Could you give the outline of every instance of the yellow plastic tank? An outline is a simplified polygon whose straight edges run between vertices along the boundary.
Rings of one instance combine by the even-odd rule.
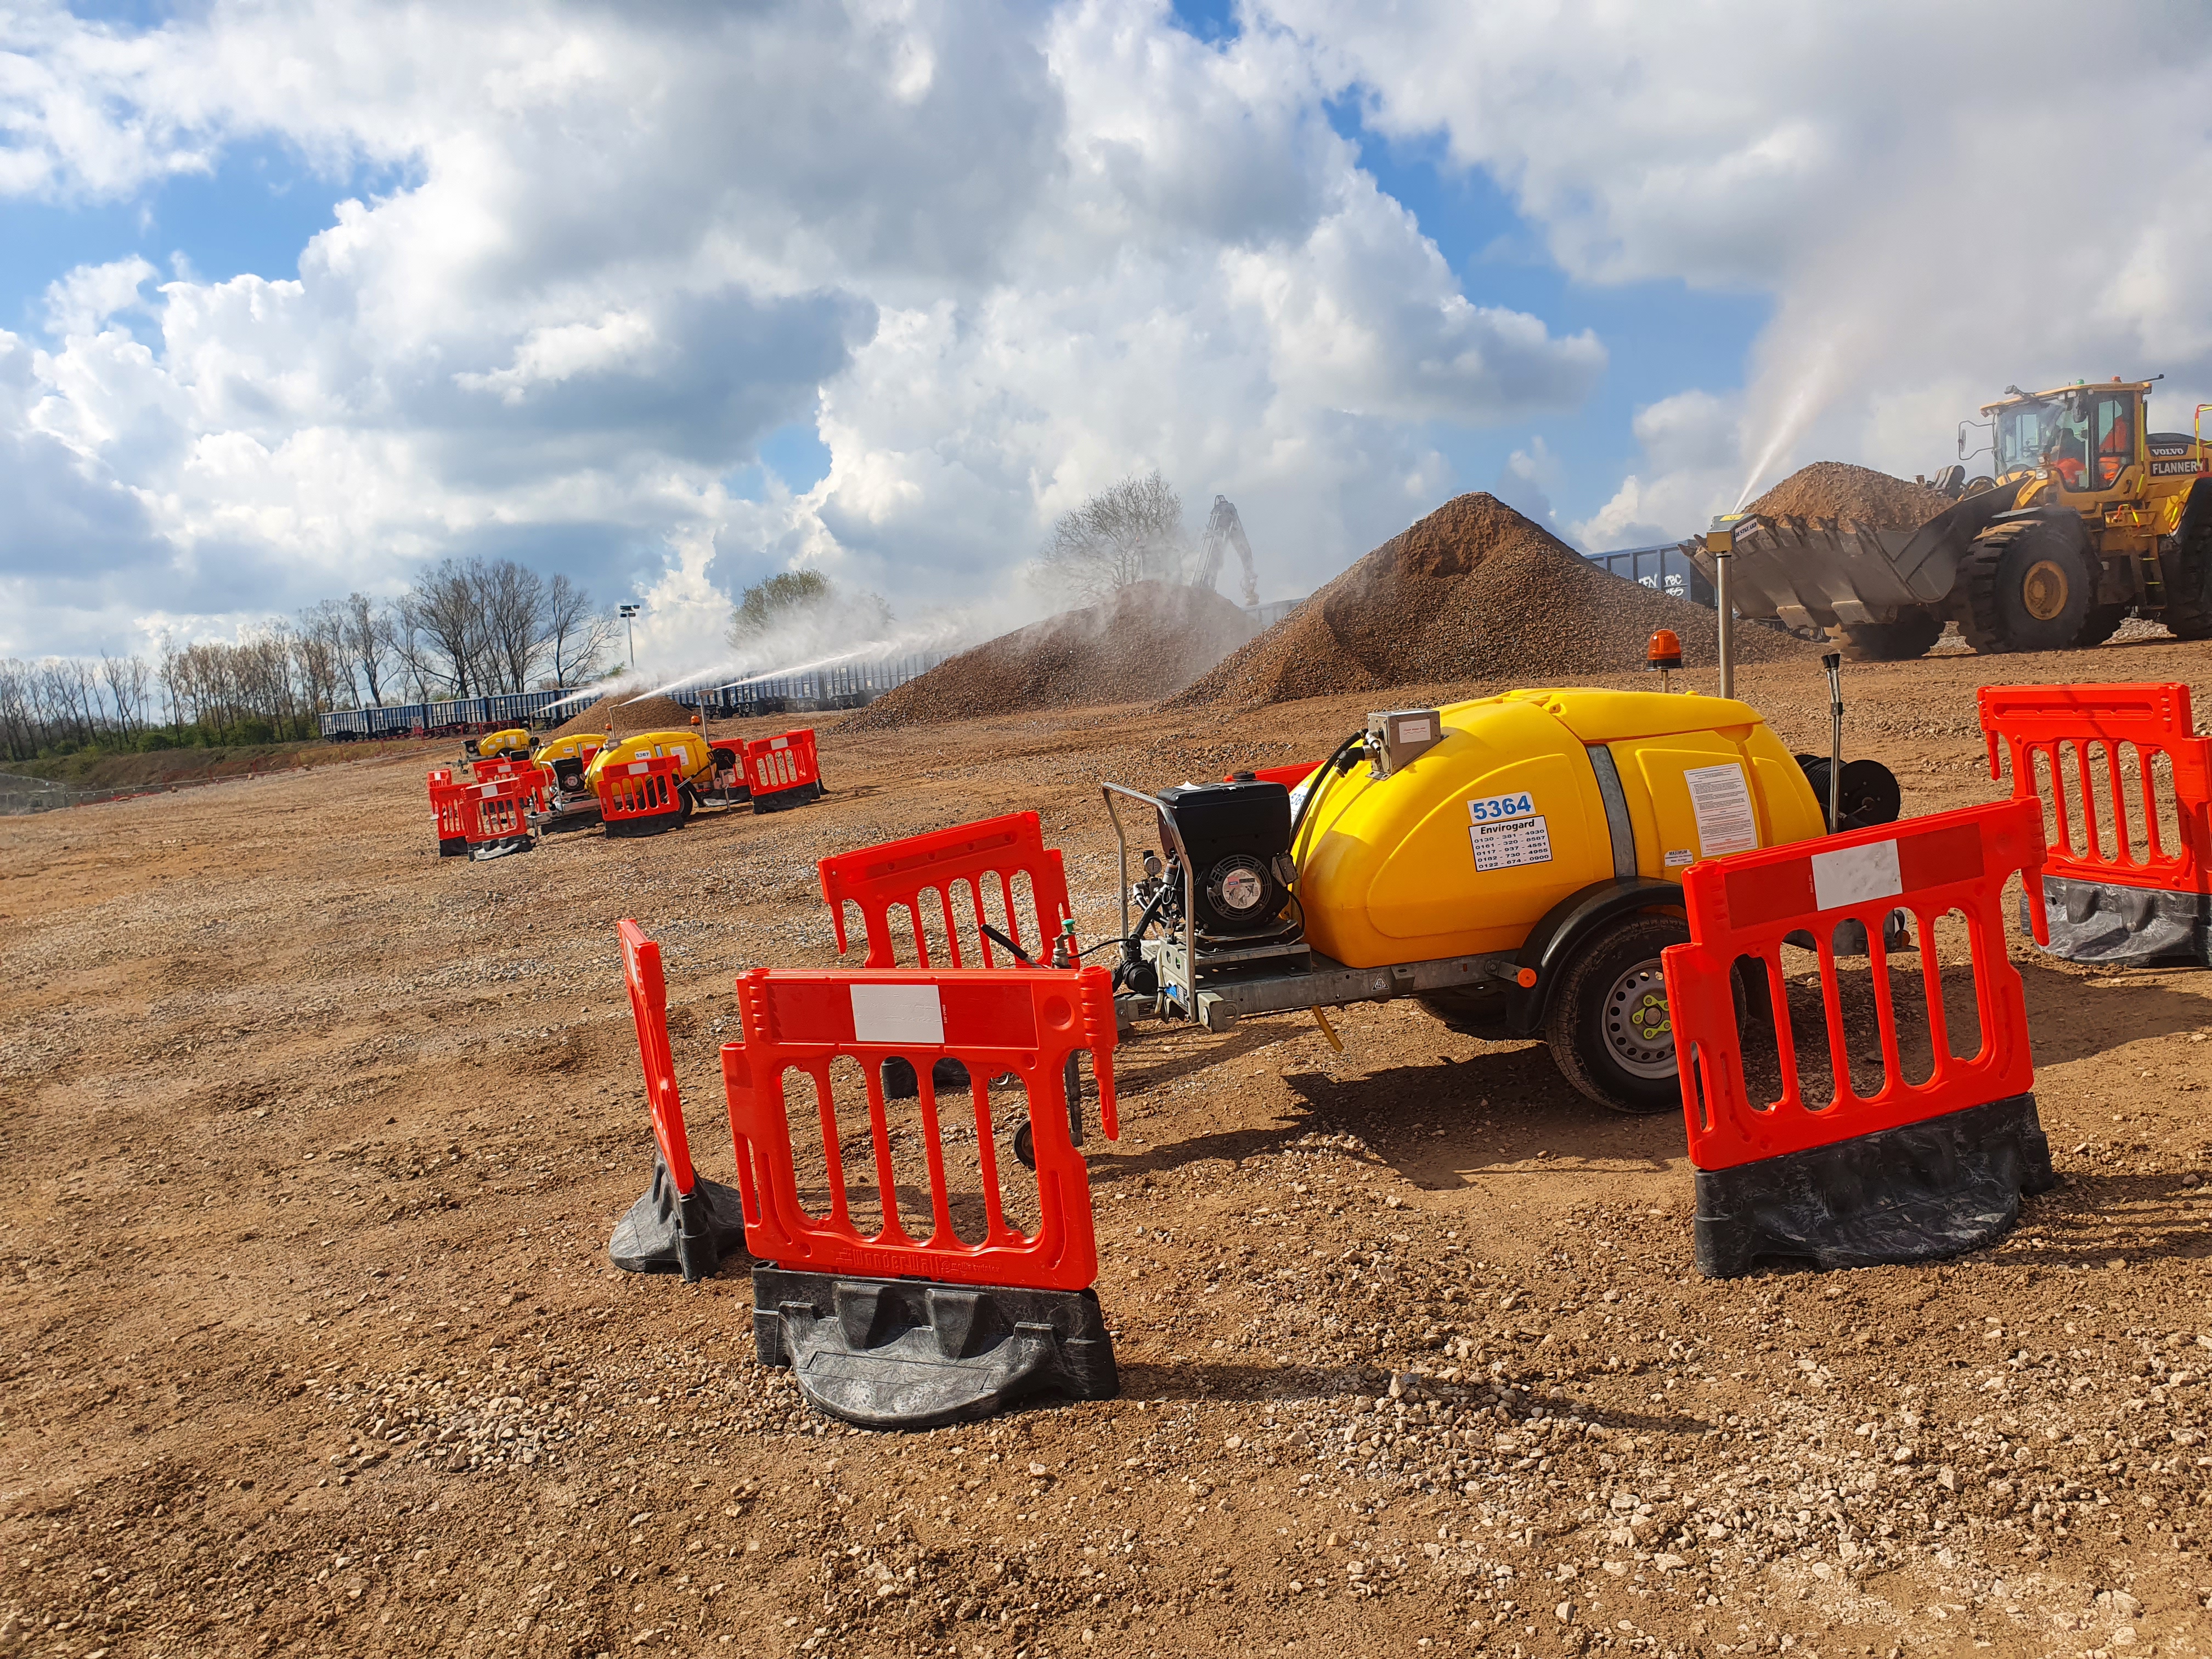
[[[538,750],[532,757],[538,765],[550,767],[556,761],[566,759],[581,759],[604,746],[607,741],[605,734],[579,732],[551,739]]]
[[[1589,884],[1630,874],[1680,881],[1680,870],[1699,858],[1810,838],[1825,832],[1824,811],[1796,763],[1753,708],[1735,699],[1593,689],[1516,690],[1440,709],[1441,739],[1385,779],[1371,779],[1365,765],[1319,778],[1295,848],[1307,938],[1317,950],[1354,968],[1518,949],[1537,921],[1558,901]],[[1610,814],[1605,794],[1616,777],[1620,787]]]
[[[602,771],[610,767],[646,758],[672,755],[683,757],[683,778],[687,781],[702,781],[714,766],[709,744],[700,732],[671,731],[635,734],[608,744],[600,749],[585,774],[586,787],[596,789]]]
[[[530,738],[526,729],[517,727],[488,733],[478,739],[477,752],[481,758],[527,758],[530,753]]]

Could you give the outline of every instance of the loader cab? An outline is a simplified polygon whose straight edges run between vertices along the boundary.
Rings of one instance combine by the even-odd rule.
[[[2045,470],[2066,495],[2106,495],[2131,487],[2130,470],[2139,468],[2143,440],[2142,411],[2144,385],[2118,383],[2062,388],[1985,407],[1984,413],[1993,419],[1997,475],[2003,478]]]

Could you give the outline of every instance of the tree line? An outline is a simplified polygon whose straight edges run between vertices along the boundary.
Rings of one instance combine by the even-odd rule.
[[[423,702],[585,682],[597,675],[617,634],[620,623],[565,574],[547,578],[512,559],[444,560],[392,601],[355,593],[245,633],[236,642],[178,642],[165,635],[151,660],[143,655],[0,659],[0,753],[15,761],[92,749],[125,750],[274,742],[316,736],[318,714],[334,708]]]

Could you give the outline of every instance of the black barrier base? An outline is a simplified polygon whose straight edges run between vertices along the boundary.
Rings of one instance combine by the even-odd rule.
[[[1954,1255],[1983,1246],[2010,1230],[2017,1220],[2021,1195],[2051,1189],[2057,1182],[2033,1094],[2025,1094],[1917,1122],[1719,1170],[1696,1170],[1695,1253],[1698,1271],[1709,1279],[1741,1276],[1763,1262],[1808,1262],[1820,1270],[1918,1261]]]
[[[684,821],[684,814],[674,807],[665,811],[641,817],[602,820],[605,836],[611,838],[634,838],[648,836],[680,828]]]
[[[2047,951],[2071,961],[2113,965],[2145,965],[2155,963],[2182,963],[2212,967],[2212,896],[2133,887],[2045,876],[2044,884],[2051,939]],[[2026,896],[2021,900],[2021,932],[2032,937]]]
[[[1118,1394],[1118,1371],[1095,1292],[963,1285],[916,1279],[884,1279],[787,1271],[763,1265],[753,1272],[756,1341],[762,1364],[792,1368],[804,1398],[827,1415],[867,1428],[918,1430],[993,1416],[1034,1395],[1056,1394],[1079,1399],[1108,1399]]]
[[[465,837],[444,837],[438,841],[439,857],[465,857],[469,851],[469,844]]]
[[[534,850],[534,838],[529,836],[506,837],[468,845],[468,855],[472,861],[487,861],[515,854]]]
[[[765,793],[755,793],[750,797],[753,810],[757,814],[775,812],[802,805],[820,799],[824,792],[819,780]]]
[[[692,1194],[679,1197],[667,1168],[656,1154],[653,1184],[616,1224],[609,1247],[610,1260],[622,1271],[641,1273],[680,1273],[689,1283],[713,1274],[725,1257],[744,1254],[744,1220],[740,1194],[732,1188],[697,1176]]]

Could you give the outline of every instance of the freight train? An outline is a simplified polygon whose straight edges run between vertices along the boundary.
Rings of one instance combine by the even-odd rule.
[[[501,694],[441,702],[329,711],[318,716],[320,736],[333,742],[368,738],[468,734],[508,726],[541,725],[549,713],[566,717],[556,706],[579,695],[574,690],[552,689],[520,693]]]

